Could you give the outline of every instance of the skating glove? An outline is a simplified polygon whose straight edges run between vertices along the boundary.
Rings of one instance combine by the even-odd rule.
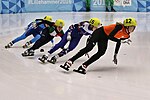
[[[125,39],[127,40],[122,40],[121,43],[127,43],[129,46],[132,41],[130,40],[132,39]]]
[[[79,24],[73,24],[75,25],[71,25],[69,28],[70,32],[71,31],[75,29],[78,29],[76,30],[80,31],[79,26]]]
[[[91,35],[90,35],[87,40],[86,42],[86,46],[88,44],[90,39],[91,39]]]
[[[67,41],[70,41],[71,39],[71,32],[68,32],[67,37]]]
[[[36,22],[33,22],[32,25],[34,29],[38,27],[37,26]]]
[[[114,54],[114,56],[113,60],[114,64],[118,65],[117,64],[117,54]]]

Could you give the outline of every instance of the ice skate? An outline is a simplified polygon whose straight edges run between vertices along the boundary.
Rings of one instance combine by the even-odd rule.
[[[86,74],[86,71],[84,67],[83,66],[82,64],[78,69],[75,69],[72,71],[77,72],[82,74]]]
[[[34,56],[34,51],[32,50],[28,51],[30,50],[27,50],[23,53],[22,54],[23,57],[30,56]]]
[[[55,64],[57,60],[55,56],[54,56],[49,60],[47,61],[53,64]]]
[[[38,58],[39,61],[43,63],[46,63],[48,58],[48,56],[44,55],[43,56]]]
[[[13,43],[11,42],[5,46],[6,49],[9,48],[13,46]]]
[[[69,69],[71,66],[72,65],[72,61],[67,61],[67,63],[66,61],[64,65],[61,65],[59,66],[67,71],[69,71]]]
[[[28,48],[31,43],[30,42],[26,42],[26,44],[21,47],[25,48]]]

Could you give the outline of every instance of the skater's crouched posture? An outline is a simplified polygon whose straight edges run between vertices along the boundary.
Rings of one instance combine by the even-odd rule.
[[[32,35],[35,37],[29,41],[24,44],[26,45],[23,45],[23,48],[26,48],[31,44],[37,41],[41,36],[40,34],[43,29],[48,26],[51,26],[55,23],[50,22],[52,21],[52,17],[50,16],[46,16],[42,19],[37,19],[29,24],[27,27],[26,29],[25,27],[25,32],[20,36],[16,38],[6,45],[5,48],[10,48],[11,47],[16,43],[27,38],[28,36]]]
[[[91,38],[89,40],[88,44],[75,55],[67,61],[66,60],[65,64],[60,66],[62,68],[68,71],[71,66],[75,60],[76,60],[82,56],[86,53],[92,50],[93,48],[96,44],[97,43],[98,48],[98,52],[96,53],[90,58],[81,65],[77,70],[75,68],[74,71],[76,72],[83,73],[81,74],[86,74],[86,70],[89,65],[100,58],[102,56],[105,54],[107,48],[108,40],[112,40],[112,41],[116,42],[116,46],[114,56],[113,62],[116,64],[117,64],[117,55],[121,44],[121,40],[124,40],[129,38],[131,33],[134,31],[137,24],[136,20],[133,18],[128,18],[124,20],[123,24],[120,23],[112,24],[108,26],[104,26],[95,30],[92,34]]]
[[[65,34],[62,38],[62,40],[51,49],[47,52],[50,54],[44,55],[40,58],[38,59],[42,62],[45,63],[47,61],[51,63],[55,64],[58,58],[63,56],[70,52],[70,51],[74,50],[79,43],[83,35],[91,35],[94,30],[101,26],[100,20],[97,18],[92,18],[88,21],[83,21],[79,23],[71,25],[65,33]],[[51,54],[60,48],[62,48],[62,51],[58,53],[58,54],[54,56],[49,60],[47,58],[49,57],[47,56]],[[64,48],[65,46],[69,41],[69,44],[67,48]]]
[[[56,20],[54,25],[52,26],[47,27],[42,31],[40,39],[36,41],[34,45],[30,48],[28,49],[23,53],[22,52],[22,56],[34,56],[34,50],[39,49],[39,48],[47,43],[52,40],[55,36],[60,36],[61,38],[64,34],[63,30],[62,29],[64,25],[64,21],[61,19],[57,19],[59,20]]]

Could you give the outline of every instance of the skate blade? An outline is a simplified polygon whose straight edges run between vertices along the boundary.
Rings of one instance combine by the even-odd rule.
[[[38,58],[38,61],[42,63],[47,63],[41,59],[42,58]]]
[[[57,63],[50,60],[48,60],[49,63],[53,64]]]
[[[25,57],[27,56],[22,53],[21,55],[24,57]]]
[[[27,48],[29,47],[23,46],[21,47],[23,48]]]
[[[78,73],[83,74],[85,75],[86,73],[84,71],[84,73],[78,70],[74,69],[73,71]]]
[[[26,55],[22,53],[22,56],[25,57],[33,57],[35,55]]]
[[[61,65],[59,66],[66,71],[69,71],[69,69],[64,67],[65,66]]]
[[[5,46],[6,50],[7,49],[11,47]]]

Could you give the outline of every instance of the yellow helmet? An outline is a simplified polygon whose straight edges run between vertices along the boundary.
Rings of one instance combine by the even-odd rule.
[[[99,19],[97,18],[91,18],[89,21],[89,23],[95,27],[98,27],[101,23]]]
[[[124,26],[137,26],[137,22],[135,18],[129,17],[130,18],[126,18],[123,22]]]
[[[63,27],[65,25],[64,20],[60,19],[58,19],[55,21],[55,25],[58,26]]]
[[[52,16],[46,16],[45,15],[44,20],[50,21],[51,23],[52,19]]]

